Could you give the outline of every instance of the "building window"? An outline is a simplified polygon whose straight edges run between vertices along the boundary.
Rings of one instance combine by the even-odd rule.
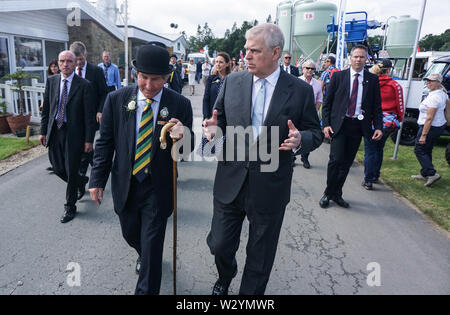
[[[181,45],[179,41],[177,44],[177,50],[180,51],[181,49]]]
[[[33,39],[21,37],[15,37],[15,44],[16,66],[24,68],[31,67],[43,67],[43,56],[42,41],[40,40]]]
[[[65,50],[65,43],[61,42],[45,41],[46,64],[44,65],[48,66],[52,60],[58,60],[59,53]]]
[[[0,36],[0,79],[4,76],[10,73],[9,50],[8,52],[8,42],[6,38],[1,38]]]

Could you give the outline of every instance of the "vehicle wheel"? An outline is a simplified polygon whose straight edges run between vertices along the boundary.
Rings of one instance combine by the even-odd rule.
[[[417,134],[419,128],[417,124],[417,119],[416,119],[412,117],[406,117],[403,123],[403,128],[401,137],[400,142],[401,145],[412,146],[415,144],[415,141]],[[394,132],[396,133],[392,133],[391,138],[394,143],[396,142],[398,132]]]
[[[445,154],[446,160],[449,165],[450,165],[450,142],[447,146]]]

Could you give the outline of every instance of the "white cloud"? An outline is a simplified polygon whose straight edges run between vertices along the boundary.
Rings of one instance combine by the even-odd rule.
[[[240,26],[242,22],[256,19],[261,22],[265,20],[270,13],[275,20],[277,5],[280,1],[266,0],[226,1],[212,0],[208,1],[190,0],[153,1],[129,0],[131,24],[161,35],[173,34],[184,30],[190,36],[195,34],[199,23],[202,27],[206,21],[216,36],[222,38],[227,28],[230,29],[235,21]],[[367,11],[370,20],[386,21],[390,16],[409,15],[419,20],[422,0],[378,0],[374,1],[360,0],[348,0],[347,11]],[[427,34],[440,34],[450,27],[450,20],[448,16],[450,0],[428,0],[421,37]],[[170,29],[170,23],[175,23],[179,25],[178,30]],[[339,6],[339,0],[321,0],[334,3]]]

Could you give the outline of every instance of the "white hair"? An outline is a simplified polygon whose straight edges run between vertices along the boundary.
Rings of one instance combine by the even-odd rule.
[[[312,61],[314,60],[309,59],[307,60],[306,61],[302,63],[302,68],[309,67],[316,68],[316,66],[314,62]]]
[[[283,34],[281,30],[277,25],[269,23],[266,23],[255,26],[247,31],[245,35],[246,40],[252,37],[263,35],[267,48],[272,49],[276,47],[284,48],[285,39]]]

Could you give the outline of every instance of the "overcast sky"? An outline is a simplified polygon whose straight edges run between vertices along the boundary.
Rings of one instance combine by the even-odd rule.
[[[161,35],[175,34],[185,30],[188,36],[195,35],[199,23],[202,27],[206,21],[216,37],[223,37],[227,28],[230,29],[235,21],[240,26],[242,22],[256,19],[261,22],[266,20],[270,13],[275,20],[276,12],[276,5],[282,1],[266,0],[235,0],[227,1],[209,0],[205,1],[193,0],[146,1],[142,0],[128,0],[130,8],[130,14],[131,24]],[[386,21],[390,16],[409,15],[419,19],[421,7],[423,0],[347,0],[347,11],[367,11],[370,20]],[[428,0],[421,37],[427,34],[440,34],[450,27],[450,20],[449,16],[450,0]],[[180,26],[176,32],[170,28],[170,23],[175,23]],[[340,0],[320,0],[335,3],[338,7]],[[381,34],[381,31],[370,31],[369,35]]]

